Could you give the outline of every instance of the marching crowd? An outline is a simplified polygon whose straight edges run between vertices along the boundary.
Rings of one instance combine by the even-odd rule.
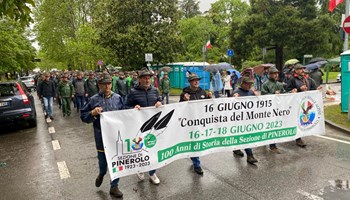
[[[167,72],[155,73],[147,69],[137,72],[128,72],[96,73],[92,71],[86,72],[71,72],[67,71],[60,74],[52,73],[46,73],[41,75],[36,78],[38,96],[43,100],[44,105],[46,112],[46,117],[53,119],[53,111],[52,107],[53,101],[57,98],[57,102],[65,118],[71,115],[71,104],[72,100],[77,112],[80,112],[80,117],[83,122],[92,123],[93,125],[99,168],[99,173],[95,181],[95,186],[98,187],[102,184],[104,176],[107,172],[107,163],[104,151],[99,115],[103,112],[125,109],[138,109],[151,106],[160,107],[163,103],[169,104],[170,82]],[[203,99],[226,97],[237,97],[300,92],[321,89],[322,75],[317,71],[318,75],[313,78],[305,71],[305,66],[298,63],[294,63],[286,66],[282,72],[273,67],[267,67],[262,75],[257,75],[250,69],[245,70],[239,74],[233,73],[231,74],[226,71],[217,71],[211,74],[211,91],[206,91],[200,87],[199,82],[202,78],[197,75],[189,72],[188,78],[189,86],[184,88],[180,97],[179,101],[193,101]],[[111,181],[110,194],[116,197],[122,197],[123,193],[118,189],[119,178]],[[192,157],[193,166],[194,172],[200,175],[204,173],[202,169],[199,157]],[[247,163],[254,164],[259,161],[253,156],[253,150],[249,148],[245,149],[247,156]],[[160,180],[156,174],[156,169],[148,172],[151,183],[156,185],[160,183]],[[272,152],[279,154],[281,153],[276,144],[270,144],[270,148]],[[305,147],[306,145],[302,139],[298,138],[295,144],[300,147]],[[241,150],[235,150],[234,154],[243,158],[244,154]],[[146,179],[144,173],[138,173],[137,175],[140,180]]]

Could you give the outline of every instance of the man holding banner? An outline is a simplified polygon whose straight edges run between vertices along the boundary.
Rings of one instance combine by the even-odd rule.
[[[83,107],[80,111],[80,117],[83,122],[89,123],[93,123],[94,133],[96,146],[98,155],[99,165],[99,174],[95,182],[95,187],[100,187],[103,181],[103,177],[107,172],[107,162],[104,150],[104,145],[102,139],[102,135],[100,121],[100,114],[103,112],[118,110],[122,109],[124,106],[122,101],[121,96],[111,91],[112,85],[112,79],[110,75],[105,73],[100,76],[98,81],[99,93],[91,97],[87,103]],[[118,178],[111,181],[110,194],[116,197],[121,198],[124,194],[118,189],[119,178]]]
[[[242,82],[239,88],[233,92],[233,97],[237,97],[252,96],[256,96],[256,93],[253,91],[251,89],[254,82],[250,77],[246,76],[242,78]],[[250,164],[254,165],[258,160],[254,158],[252,149],[250,148],[246,148],[245,151],[247,155],[247,162]],[[236,150],[234,151],[233,151],[235,155],[242,157],[244,156],[243,152],[240,150]]]
[[[152,106],[159,107],[162,105],[162,99],[160,95],[158,90],[152,86],[151,85],[151,79],[153,75],[154,74],[150,71],[145,69],[139,72],[139,85],[131,89],[129,94],[127,98],[127,102],[126,104],[129,108],[133,107],[136,109],[140,110],[141,107],[148,107]],[[156,169],[149,171],[150,180],[153,184],[157,185],[161,182],[160,181],[156,174]],[[137,175],[140,180],[144,180],[145,179],[144,174],[145,173],[137,173]]]
[[[180,96],[180,102],[185,101],[191,101],[195,100],[208,99],[212,98],[212,93],[210,92],[206,93],[203,89],[199,87],[199,82],[201,78],[199,78],[196,74],[192,73],[191,73],[188,78],[188,80],[190,84],[191,85],[185,88],[184,88],[182,93]],[[200,162],[199,157],[191,157],[191,159],[193,163],[194,170],[197,174],[202,175],[204,173],[200,165]]]

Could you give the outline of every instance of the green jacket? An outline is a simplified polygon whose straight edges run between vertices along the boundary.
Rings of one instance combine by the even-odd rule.
[[[163,93],[169,93],[170,91],[171,86],[170,85],[170,81],[167,77],[167,79],[163,78],[161,81],[160,85],[160,89],[162,92]]]
[[[286,93],[285,89],[284,88],[282,83],[271,79],[269,79],[265,82],[264,82],[261,88],[261,95],[272,94],[276,94],[276,91],[279,91],[279,93]]]
[[[75,94],[75,92],[74,87],[72,83],[69,81],[60,81],[58,85],[58,96],[61,97],[73,97],[71,96]]]

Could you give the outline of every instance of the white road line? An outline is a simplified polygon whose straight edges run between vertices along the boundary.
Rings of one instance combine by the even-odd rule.
[[[53,149],[53,150],[57,150],[61,149],[60,145],[58,140],[54,140],[52,141]]]
[[[50,134],[55,133],[55,128],[53,127],[49,127],[48,130]]]
[[[298,190],[297,192],[302,195],[308,198],[308,199],[315,200],[325,200],[323,198],[309,193],[302,190]]]
[[[320,136],[316,135],[316,137],[320,137],[321,138],[330,140],[342,143],[346,144],[350,144],[350,142],[346,141],[333,138],[325,136]]]
[[[70,174],[66,165],[65,161],[60,161],[62,162],[57,162],[58,167],[59,171],[59,172],[61,179],[65,179],[70,177]]]

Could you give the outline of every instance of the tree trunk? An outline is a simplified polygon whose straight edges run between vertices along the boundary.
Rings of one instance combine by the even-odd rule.
[[[276,67],[280,72],[283,68],[283,46],[276,45],[275,52],[275,59],[276,59],[275,61]]]

